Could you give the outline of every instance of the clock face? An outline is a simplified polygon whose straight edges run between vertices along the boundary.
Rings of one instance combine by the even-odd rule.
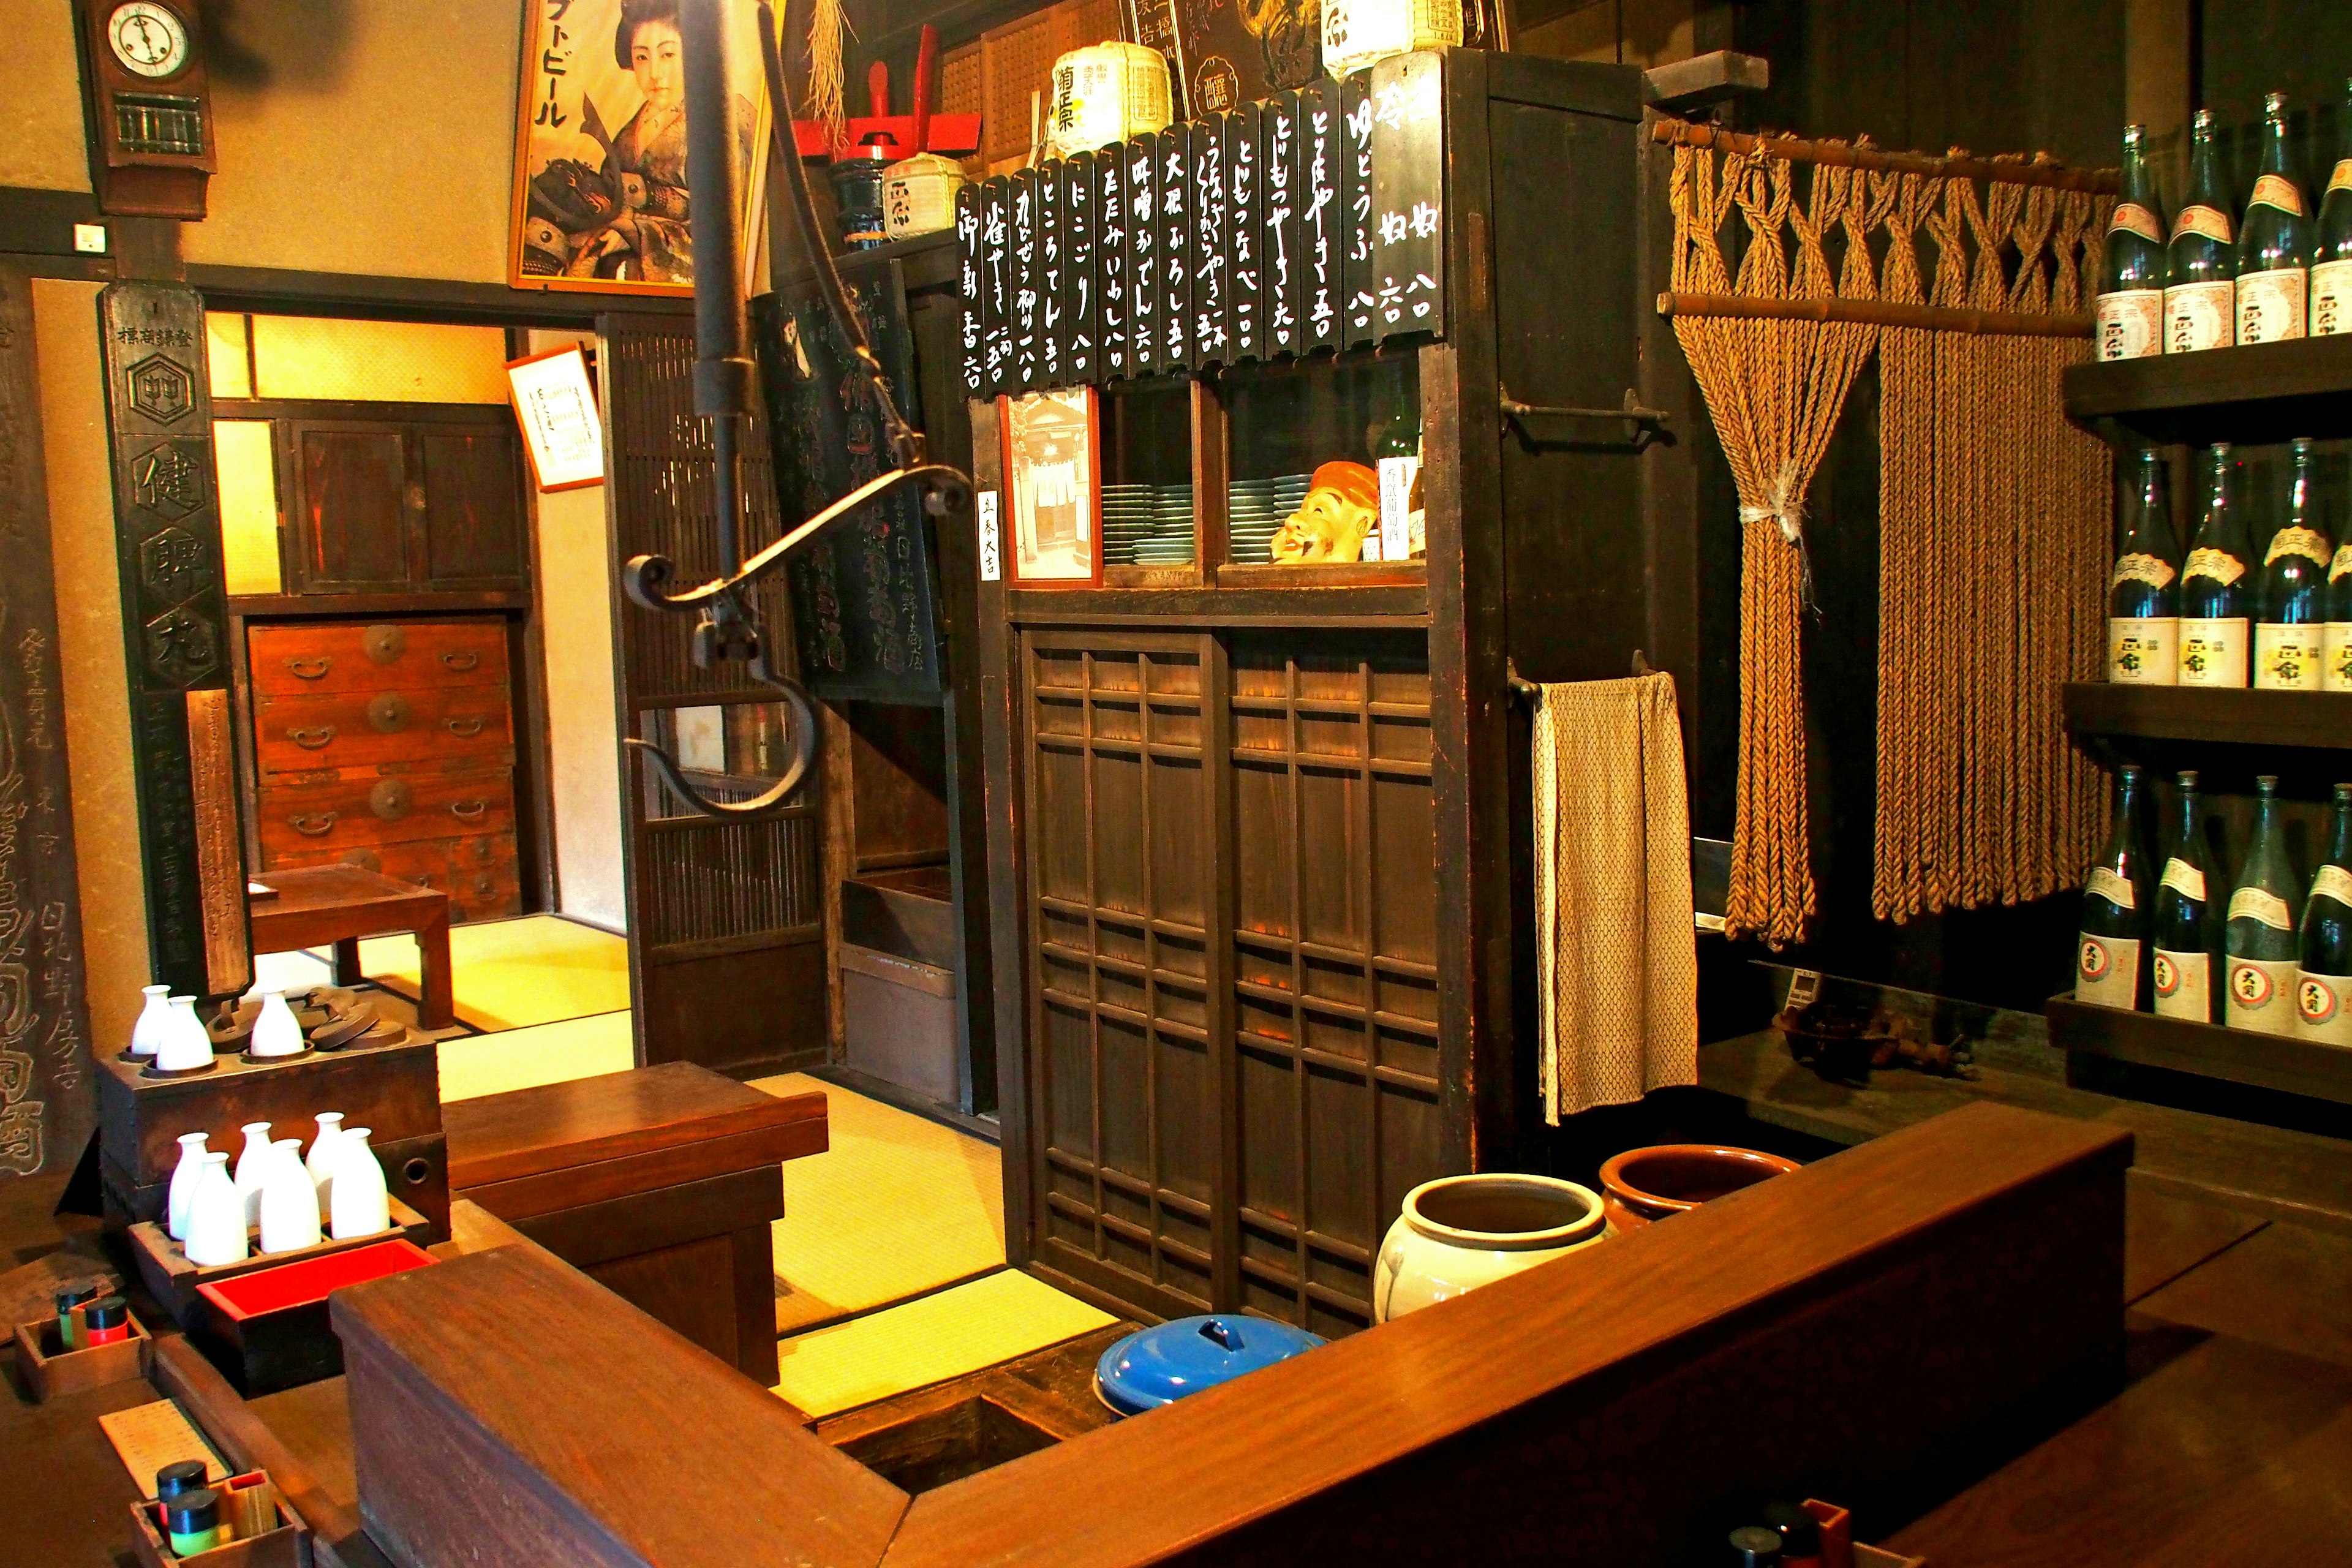
[[[125,70],[142,77],[157,79],[173,75],[187,65],[190,43],[184,24],[174,13],[152,0],[131,0],[112,10],[106,26],[108,42],[114,57]]]

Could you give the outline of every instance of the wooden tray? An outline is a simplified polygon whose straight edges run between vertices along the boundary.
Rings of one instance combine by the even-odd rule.
[[[2053,1047],[2111,1057],[2123,1061],[2352,1105],[2352,1051],[2264,1033],[2082,1004],[2067,993],[2051,998],[2045,1008]]]
[[[428,1218],[394,1197],[390,1202],[392,1227],[371,1236],[341,1241],[327,1238],[313,1247],[270,1255],[255,1252],[236,1264],[204,1267],[190,1263],[181,1244],[171,1239],[162,1225],[149,1220],[131,1226],[128,1233],[131,1253],[145,1286],[182,1328],[194,1330],[201,1323],[203,1308],[197,1286],[234,1279],[257,1270],[328,1256],[387,1240],[404,1239],[421,1247],[430,1242],[434,1226]]]
[[[123,1342],[67,1352],[58,1339],[54,1318],[15,1326],[16,1362],[36,1403],[138,1378],[145,1374],[152,1352],[152,1341],[134,1315],[126,1314],[130,1333]]]
[[[248,1399],[334,1376],[343,1372],[341,1347],[331,1327],[329,1297],[336,1290],[436,1263],[422,1248],[404,1239],[376,1237],[369,1244],[201,1285],[197,1292],[206,1305],[203,1333],[227,1353],[226,1369]]]
[[[173,1555],[159,1521],[160,1504],[151,1500],[129,1504],[133,1521],[132,1549],[142,1568],[313,1568],[310,1527],[261,1471],[217,1482],[215,1489],[246,1491],[258,1488],[264,1495],[261,1504],[278,1521],[275,1529],[236,1539],[218,1548],[185,1558]]]

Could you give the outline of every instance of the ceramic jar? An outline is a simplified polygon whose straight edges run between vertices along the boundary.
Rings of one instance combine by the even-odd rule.
[[[186,1239],[189,1207],[205,1168],[208,1135],[200,1131],[180,1135],[177,1140],[181,1152],[167,1189],[166,1226],[170,1238],[183,1242]]]
[[[235,1167],[234,1184],[243,1205],[245,1228],[250,1230],[258,1225],[260,1191],[272,1157],[271,1123],[258,1121],[240,1127],[245,1140]]]
[[[1375,1267],[1372,1297],[1375,1323],[1381,1323],[1590,1246],[1610,1235],[1600,1196],[1578,1184],[1547,1176],[1497,1173],[1440,1178],[1412,1189],[1382,1243]]]
[[[190,1262],[205,1268],[243,1262],[248,1255],[243,1201],[226,1170],[226,1152],[211,1152],[205,1156],[204,1170],[190,1204],[184,1250]]]
[[[316,1191],[301,1158],[299,1139],[289,1138],[274,1142],[270,1166],[261,1186],[259,1197],[259,1250],[265,1254],[278,1254],[317,1246],[321,1239],[320,1215]]]
[[[1619,1232],[1638,1228],[1696,1207],[1713,1199],[1801,1168],[1797,1163],[1762,1152],[1722,1146],[1664,1145],[1623,1152],[1604,1163],[1600,1171],[1608,1218]]]
[[[142,987],[143,1004],[131,1032],[128,1049],[133,1058],[154,1058],[171,1023],[167,985],[155,984]]]
[[[281,991],[273,990],[263,992],[260,1011],[255,1021],[247,1050],[256,1058],[289,1057],[301,1054],[306,1043],[299,1022]]]
[[[343,1130],[334,1164],[330,1204],[331,1230],[334,1240],[345,1240],[378,1234],[390,1226],[388,1186],[380,1163],[367,1142],[372,1131],[366,1128],[350,1128]]]
[[[340,1156],[343,1115],[340,1110],[319,1113],[316,1121],[318,1129],[305,1162],[307,1173],[312,1182],[322,1217],[331,1215],[330,1205],[334,1161]]]
[[[194,1013],[194,997],[191,995],[168,996],[167,1026],[161,1033],[153,1066],[156,1070],[165,1072],[189,1071],[211,1066],[214,1055],[210,1037],[204,1025]]]

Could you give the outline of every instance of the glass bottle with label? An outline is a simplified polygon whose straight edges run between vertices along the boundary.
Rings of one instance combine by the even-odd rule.
[[[2323,660],[2323,690],[2352,693],[2352,530],[2347,530],[2332,559],[2328,575],[2326,624],[2325,629]]]
[[[2153,884],[2150,861],[2138,828],[2142,770],[2126,763],[2117,770],[2113,826],[2107,843],[2087,874],[2083,891],[2075,998],[2078,1002],[2126,1010],[2139,1010],[2147,993],[2144,981],[2147,967],[2149,923]]]
[[[2299,438],[2293,443],[2293,467],[2279,522],[2263,553],[2259,616],[2254,634],[2254,685],[2263,689],[2320,690],[2322,686],[2325,627],[2327,616],[2326,577],[2331,552],[2315,471],[2314,442]]]
[[[2182,569],[2178,683],[2183,685],[2242,688],[2248,683],[2249,630],[2255,582],[2250,575],[2241,470],[2230,446],[2219,443],[2209,449],[2206,502]]]
[[[2352,332],[2352,82],[2347,82],[2345,101],[2339,114],[2340,136],[2339,150],[2321,195],[2311,257],[2309,331],[2315,336]]]
[[[2305,335],[2309,258],[2314,237],[2309,207],[2288,137],[2284,94],[2266,95],[2260,167],[2242,220],[2235,291],[2237,344],[2248,344],[2297,339]]]
[[[1422,433],[1416,385],[1398,360],[1382,379],[1377,416],[1369,435],[1370,451],[1378,478],[1380,521],[1376,531],[1369,538],[1361,559],[1402,561],[1423,552],[1412,526],[1418,521]]]
[[[2175,216],[2168,247],[2165,299],[2165,352],[2170,353],[2228,347],[2234,342],[2234,279],[2238,263],[2231,201],[2221,176],[2210,110],[2200,110],[2194,115],[2189,183],[2180,208]]]
[[[2134,123],[2125,128],[2120,192],[2105,237],[2095,310],[2096,357],[2102,361],[2143,357],[2163,353],[2163,295],[2167,276],[2166,245],[2160,200],[2153,171],[2144,156],[2145,126]]]
[[[2212,1024],[2218,997],[2221,950],[2219,925],[2209,892],[2215,883],[2204,836],[2198,773],[2185,770],[2178,774],[2174,822],[2154,899],[2150,931],[2155,949],[2151,973],[2154,1011],[2160,1016]]]
[[[2167,494],[2166,471],[2159,451],[2145,447],[2136,454],[2122,505],[2122,525],[2111,576],[2108,628],[2108,679],[2113,682],[2170,685],[2177,680],[2179,599],[2178,555]]]
[[[2229,1026],[2291,1037],[2299,1029],[2294,993],[2299,980],[2298,930],[2304,893],[2289,858],[2274,774],[2257,778],[2257,797],[2252,839],[2228,906],[2225,942],[2228,993],[2226,1016]]]
[[[2352,1049],[2352,784],[2338,783],[2334,789],[2333,825],[2326,858],[2315,876],[2301,923],[2297,999],[2301,1037],[2317,1043]]]

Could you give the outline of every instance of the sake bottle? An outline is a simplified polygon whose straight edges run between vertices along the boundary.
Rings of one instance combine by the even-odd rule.
[[[2347,529],[2347,537],[2340,542],[2329,567],[2327,595],[2327,619],[2325,630],[2323,662],[2323,689],[2329,691],[2352,693],[2352,529]]]
[[[2298,1015],[2303,1039],[2352,1049],[2352,784],[2338,783],[2334,789],[2333,824],[2326,858],[2314,878],[2300,928]]]
[[[2221,173],[2211,111],[2200,109],[2193,118],[2189,184],[2173,221],[2167,256],[2167,283],[2164,300],[2167,353],[2194,352],[2228,346],[2234,341],[2234,281],[2237,261],[2232,205]]]
[[[2225,944],[2228,972],[2227,1023],[2231,1026],[2285,1036],[2298,1033],[2297,1009],[2291,997],[2300,979],[2298,930],[2303,890],[2289,859],[2274,774],[2259,776],[2252,837],[2227,909]]]
[[[2122,526],[2111,577],[2108,627],[2108,679],[2113,682],[2170,685],[2177,683],[2179,600],[2178,553],[2167,496],[2166,472],[2159,452],[2145,447],[2136,455],[2122,510]]]
[[[2293,468],[2277,527],[2263,554],[2259,622],[2254,632],[2254,685],[2264,689],[2316,690],[2321,689],[2326,622],[2328,615],[2326,576],[2331,554],[2318,489],[2313,441],[2300,438],[2293,442]]]
[[[2210,891],[2214,881],[2204,838],[2198,773],[2184,770],[2178,774],[2173,828],[2165,847],[2166,857],[2154,895],[2151,928],[2155,953],[2151,968],[2154,1010],[2158,1016],[2213,1023],[2221,945]]]
[[[2136,764],[2118,767],[2113,826],[2107,843],[2087,874],[2083,891],[2075,998],[2080,1003],[2136,1011],[2142,1006],[2153,881],[2150,862],[2138,829],[2141,771]]]
[[[2178,680],[2180,685],[2243,688],[2248,680],[2248,632],[2255,584],[2249,574],[2241,473],[2230,446],[2217,443],[2209,451],[2206,502],[2182,570]]]
[[[2312,253],[2309,331],[2315,336],[2352,332],[2352,82],[2347,82],[2345,102],[2340,114],[2339,151],[2321,197]]]
[[[2251,344],[2300,338],[2305,335],[2309,260],[2314,235],[2309,208],[2288,140],[2284,94],[2266,95],[2260,169],[2246,208],[2239,244],[2235,297],[2237,344]]]
[[[2096,358],[2107,360],[2144,357],[2163,353],[2163,298],[2167,274],[2166,247],[2160,200],[2154,175],[2144,156],[2145,125],[2132,124],[2125,128],[2120,192],[2105,237],[2095,310]]]

